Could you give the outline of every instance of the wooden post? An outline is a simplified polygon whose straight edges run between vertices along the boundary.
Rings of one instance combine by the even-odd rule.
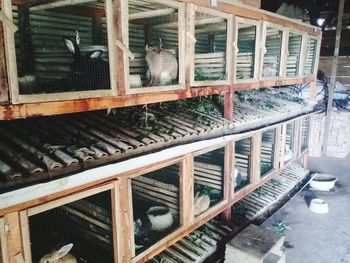
[[[115,0],[113,3],[113,30],[114,34],[113,45],[115,46],[118,40],[127,47],[129,46],[128,39],[128,32],[129,28],[128,17],[128,1]],[[127,54],[119,47],[114,49],[116,54],[110,54],[110,56],[115,56],[115,61],[117,62],[115,75],[115,79],[117,79],[118,87],[118,95],[125,95],[127,87],[129,84],[129,71],[128,62],[129,58]]]
[[[279,170],[280,169],[284,166],[285,148],[286,140],[287,124],[282,124],[281,126],[280,124],[279,132],[280,136],[279,139],[280,143],[280,147],[279,148],[275,148],[279,151],[278,154],[279,159],[276,166]],[[295,153],[295,151],[292,152]],[[293,150],[292,148],[291,150]]]
[[[121,199],[120,197],[121,195],[120,191],[121,189],[119,181],[115,181],[117,182],[114,182],[115,187],[113,188],[111,192],[112,208],[112,218],[113,230],[112,228],[113,234],[113,240],[114,262],[119,263],[123,262],[122,259],[122,254],[121,241],[120,243],[121,238],[122,228],[121,230],[122,215],[120,211],[120,203],[119,203]]]
[[[21,231],[19,213],[15,212],[10,214],[5,215],[4,217],[0,219],[0,230],[1,244],[2,254],[4,258],[4,263],[8,262],[13,263],[24,262],[22,247],[21,239]],[[17,261],[22,259],[23,261]]]
[[[225,148],[224,165],[224,199],[228,201],[229,204],[233,197],[234,186],[233,188],[234,175],[233,171],[234,167],[233,164],[234,160],[234,141],[230,141],[226,146]],[[231,207],[229,205],[226,210],[222,213],[222,217],[223,223],[227,225],[231,223],[232,211]]]
[[[122,258],[121,262],[130,262],[131,258],[135,255],[134,246],[134,235],[132,222],[133,220],[132,210],[133,212],[132,201],[131,184],[130,179],[125,177],[121,177],[119,181],[120,182],[120,186],[119,190],[120,196],[119,204],[120,208],[120,225],[119,229],[121,229],[120,233],[121,237],[120,247],[122,251],[121,252]]]
[[[6,67],[6,62],[4,44],[4,34],[2,26],[0,22],[0,104],[9,100],[9,93]]]
[[[229,90],[224,94],[224,117],[229,120],[233,120],[233,85],[231,85]]]
[[[180,191],[179,195],[180,199],[180,223],[183,226],[190,226],[194,219],[194,211],[193,207],[194,195],[194,167],[193,158],[192,154],[187,154],[185,158],[180,165],[179,177],[180,183]]]
[[[326,116],[324,132],[324,138],[322,148],[322,155],[325,156],[327,151],[329,134],[330,130],[331,118],[332,105],[333,101],[334,93],[336,78],[337,68],[339,55],[340,43],[342,27],[342,21],[343,17],[344,5],[345,0],[340,0],[339,3],[337,20],[337,24],[336,37],[334,54],[331,75],[330,88],[328,94],[328,98]]]
[[[263,133],[259,132],[252,136],[251,141],[251,146],[250,165],[250,182],[254,185],[258,184],[260,180],[260,162],[261,158],[260,156],[261,148],[261,144],[262,134]]]

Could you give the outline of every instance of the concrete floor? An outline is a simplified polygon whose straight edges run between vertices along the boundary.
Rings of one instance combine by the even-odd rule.
[[[308,186],[298,194],[264,223],[263,227],[270,229],[275,222],[279,220],[293,228],[285,232],[286,240],[285,244],[287,253],[286,263],[350,263],[350,158],[345,159],[325,158],[310,158],[309,168],[313,171],[322,172],[332,174],[338,177],[334,190],[330,192],[313,191],[308,189]],[[311,199],[318,197],[328,202],[330,212],[327,214],[317,214],[310,211],[308,205]]]

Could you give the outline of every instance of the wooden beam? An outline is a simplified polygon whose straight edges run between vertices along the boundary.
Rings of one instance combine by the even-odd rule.
[[[42,4],[36,5],[29,7],[30,11],[39,11],[44,10],[57,8],[67,6],[80,5],[78,4],[91,3],[96,1],[94,0],[60,0],[62,1],[58,1]]]
[[[6,61],[4,45],[4,40],[3,27],[0,23],[0,104],[3,103],[8,102],[9,98],[9,90],[7,76],[6,65]]]
[[[251,7],[229,0],[224,0],[218,2],[216,9],[220,11],[228,13],[235,14],[241,17],[248,18],[256,20],[262,20],[281,25],[282,26],[291,28],[297,30],[303,31],[313,35],[321,35],[321,31],[318,27],[311,26],[305,23],[299,22],[292,19],[288,18],[263,10]],[[206,7],[211,8],[210,1],[202,0],[180,0],[180,1],[189,3],[193,3],[197,5]]]
[[[324,136],[322,148],[322,155],[325,156],[327,152],[329,133],[330,132],[331,120],[332,106],[333,102],[335,85],[336,79],[338,59],[339,55],[339,51],[342,28],[342,20],[344,8],[345,0],[340,0],[339,3],[337,20],[337,30],[336,34],[335,47],[333,61],[331,76],[330,86],[329,87],[327,107],[325,125],[324,132]]]
[[[163,16],[175,13],[176,11],[176,9],[172,8],[165,8],[163,9],[159,9],[148,11],[139,12],[130,14],[128,15],[128,19],[131,20],[143,19],[147,18],[151,18],[159,16]]]
[[[230,202],[233,196],[234,175],[233,171],[234,165],[233,167],[234,157],[234,143],[235,142],[231,141],[226,145],[225,149],[224,170],[224,200],[226,200]],[[232,210],[230,206],[223,212],[222,217],[222,219],[225,224],[230,224],[231,222],[231,216]]]
[[[232,87],[223,84],[222,86],[212,86],[188,88],[184,90],[180,90],[163,92],[155,92],[151,94],[138,94],[110,97],[82,99],[77,99],[62,101],[44,102],[10,105],[4,105],[0,106],[0,120],[7,120],[25,118],[40,116],[46,116],[87,111],[133,106],[184,99],[202,96],[206,96],[216,94],[223,94]],[[315,77],[306,77],[308,78],[288,79],[280,81],[266,81],[247,83],[241,83],[232,85],[234,91],[238,91],[252,89],[256,89],[260,87],[273,86],[278,86],[308,83],[315,80]],[[120,78],[118,80],[118,84],[120,84]]]

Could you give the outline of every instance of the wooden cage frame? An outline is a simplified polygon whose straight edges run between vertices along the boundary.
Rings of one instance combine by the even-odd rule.
[[[303,62],[304,58],[303,58],[305,46],[305,39],[306,35],[300,31],[292,29],[287,28],[286,33],[286,48],[288,51],[289,41],[289,33],[291,33],[296,34],[301,36],[301,44],[299,54],[299,61],[298,69],[296,73],[296,75],[288,76],[287,73],[287,67],[289,52],[285,52],[284,54],[285,58],[285,73],[284,78],[289,79],[298,78],[303,77]]]
[[[4,27],[4,45],[6,57],[10,98],[13,104],[53,101],[61,101],[73,99],[83,99],[103,97],[116,96],[117,94],[117,81],[118,77],[116,73],[116,50],[114,38],[113,19],[113,5],[112,0],[105,0],[105,8],[107,28],[107,33],[109,56],[110,84],[110,89],[102,90],[91,90],[53,93],[41,94],[28,94],[24,95],[19,93],[19,87],[17,70],[16,51],[15,45],[14,32],[7,26]],[[12,0],[1,0],[2,8],[5,15],[11,20],[13,20],[12,11]]]
[[[180,2],[172,0],[152,0],[152,2],[158,3],[171,8],[178,10],[178,55],[179,59],[178,64],[178,75],[179,83],[174,85],[162,86],[147,87],[133,88],[130,87],[129,75],[129,61],[128,54],[132,52],[127,49],[123,48],[124,55],[124,72],[125,78],[122,90],[119,94],[123,95],[125,94],[127,95],[143,93],[150,93],[155,92],[155,90],[159,92],[166,91],[182,90],[185,89],[185,32],[186,21],[185,23],[186,15],[186,5]],[[122,27],[123,35],[122,39],[117,39],[122,42],[125,47],[129,48],[129,33],[128,35],[130,15],[131,16],[135,15],[133,14],[129,15],[128,1],[125,1],[124,5],[124,9],[126,14],[120,14],[122,18]],[[155,12],[149,11],[145,11],[140,13],[138,19],[145,17],[150,18]],[[160,14],[158,12],[157,16]]]
[[[200,86],[223,85],[230,85],[232,82],[232,71],[233,63],[232,55],[233,41],[232,37],[233,29],[233,15],[205,7],[188,4],[187,9],[188,7],[187,14],[188,19],[187,34],[186,32],[188,42],[187,46],[188,50],[187,52],[188,58],[190,64],[189,69],[189,80],[190,86]],[[226,30],[227,34],[226,43],[225,62],[226,80],[205,80],[203,81],[195,80],[195,45],[197,40],[195,38],[195,20],[196,12],[198,12],[206,14],[225,19],[227,24],[227,28]]]
[[[234,42],[234,61],[236,62],[237,60],[238,48],[238,42],[239,38],[238,31],[238,24],[240,23],[249,25],[254,26],[256,27],[255,46],[254,65],[254,69],[253,78],[243,79],[237,79],[237,63],[235,63],[234,62],[233,77],[233,83],[244,83],[255,82],[259,81],[259,75],[260,69],[259,71],[260,61],[260,54],[259,49],[260,51],[261,27],[261,22],[256,20],[244,18],[242,17],[236,16],[235,19],[234,27],[235,27],[233,40]]]
[[[260,54],[259,79],[262,80],[280,80],[284,78],[285,77],[286,59],[285,61],[286,57],[283,54],[283,50],[287,48],[287,31],[285,27],[280,25],[264,21],[262,23],[261,45]],[[277,70],[278,70],[278,75],[276,76],[263,76],[264,57],[267,51],[266,49],[266,45],[267,29],[268,27],[282,31],[281,41],[280,60],[279,66]]]
[[[28,244],[28,216],[68,203],[105,190],[112,190],[114,209],[113,215],[116,221],[116,234],[114,238],[114,250],[118,252],[116,258],[117,262],[143,262],[153,257],[168,247],[209,220],[222,213],[224,221],[228,222],[231,217],[231,206],[238,201],[277,175],[282,167],[287,167],[290,163],[282,164],[283,153],[284,127],[287,122],[294,121],[299,124],[305,115],[281,123],[240,134],[231,135],[221,140],[215,139],[211,142],[196,142],[191,146],[185,147],[181,146],[168,150],[175,153],[172,158],[168,152],[166,159],[163,152],[156,153],[154,158],[144,157],[139,167],[130,167],[130,163],[135,161],[132,159],[120,164],[120,169],[118,163],[114,164],[109,168],[94,168],[103,170],[93,173],[101,175],[82,182],[81,177],[87,178],[78,174],[39,185],[41,192],[30,196],[31,200],[21,196],[14,198],[13,193],[8,193],[0,202],[0,229],[0,237],[3,263],[14,262],[14,257],[22,257],[27,259],[29,257]],[[133,247],[131,187],[131,179],[138,176],[169,166],[176,163],[180,165],[179,179],[180,183],[179,194],[182,225],[173,232],[137,256],[133,255]],[[194,171],[194,157],[199,155],[225,146],[224,166],[224,178],[225,184],[223,200],[195,218],[192,207],[193,203]],[[251,171],[249,184],[235,192],[232,186],[234,161],[234,144],[237,140],[246,138],[251,137]],[[260,177],[260,159],[261,139],[262,131],[276,129],[276,146],[277,150],[274,156],[275,168],[264,177]],[[294,159],[302,159],[307,162],[308,150],[299,153]],[[295,130],[299,135],[296,139],[296,147],[300,148],[300,126],[296,125]],[[24,188],[14,192],[28,191]],[[164,158],[164,161],[156,161],[157,158]],[[21,198],[26,202],[17,202]],[[33,186],[36,190],[38,186]]]
[[[319,60],[320,56],[321,44],[321,40],[322,40],[321,36],[316,36],[308,34],[305,33],[305,38],[304,36],[305,42],[303,47],[302,64],[302,75],[306,77],[310,76],[315,78],[316,80],[317,75]],[[309,40],[310,39],[316,40],[316,47],[314,60],[313,71],[310,73],[312,74],[305,74],[304,71],[305,62],[306,54],[306,49],[307,43]]]

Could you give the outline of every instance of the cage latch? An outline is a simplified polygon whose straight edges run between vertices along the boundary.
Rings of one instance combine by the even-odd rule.
[[[186,34],[189,39],[194,43],[198,42],[197,41],[195,37],[192,33],[188,31]]]
[[[123,43],[119,40],[117,40],[116,43],[117,47],[118,47],[124,51],[124,52],[128,54],[128,57],[132,60],[136,59],[135,58],[135,54],[130,51],[125,45],[124,43]]]
[[[4,12],[0,11],[0,21],[5,25],[14,33],[18,30],[18,27],[14,24],[12,20],[7,17]]]

